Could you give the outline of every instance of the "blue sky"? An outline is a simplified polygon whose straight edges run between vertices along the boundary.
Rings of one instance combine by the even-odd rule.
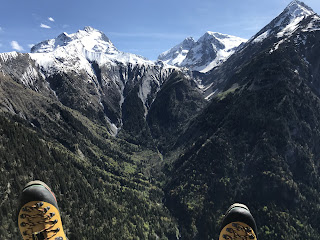
[[[16,51],[29,53],[31,45],[58,36],[61,32],[73,33],[87,26],[91,26],[104,32],[119,50],[138,54],[153,60],[162,52],[181,42],[187,37],[191,36],[197,39],[207,31],[213,31],[248,38],[252,36],[279,14],[292,0],[270,0],[266,1],[248,0],[164,0],[96,0],[85,1],[65,0],[11,0],[1,3],[0,28],[0,52]],[[304,2],[312,8],[315,12],[320,13],[320,0],[305,0]]]

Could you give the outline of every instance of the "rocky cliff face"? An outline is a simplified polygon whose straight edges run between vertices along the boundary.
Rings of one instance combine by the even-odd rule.
[[[3,72],[9,72],[15,77],[16,81],[31,89],[55,98],[64,105],[79,111],[87,117],[103,122],[109,125],[110,132],[115,135],[123,126],[123,113],[130,110],[122,108],[129,105],[125,103],[128,95],[133,94],[137,95],[137,101],[141,102],[142,110],[142,119],[146,116],[150,107],[162,85],[175,69],[163,63],[154,63],[134,54],[119,52],[107,37],[101,32],[87,26],[85,29],[69,35],[64,33],[53,39],[45,41],[34,46],[31,54],[6,53],[1,55],[2,60]]]

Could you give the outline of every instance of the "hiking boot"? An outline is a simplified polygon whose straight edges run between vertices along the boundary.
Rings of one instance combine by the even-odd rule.
[[[48,239],[53,240],[67,240],[62,225],[60,214],[58,208],[57,202],[54,194],[48,186],[44,183],[40,181],[32,181],[27,184],[24,188],[21,195],[20,204],[20,210],[18,218],[18,225],[22,236],[24,240],[44,240]]]
[[[257,229],[255,221],[248,208],[246,205],[236,203],[231,205],[227,211],[223,220],[220,233],[219,240],[250,240],[248,239],[257,240]]]

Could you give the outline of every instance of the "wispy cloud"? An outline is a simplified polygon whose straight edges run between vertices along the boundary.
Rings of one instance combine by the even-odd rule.
[[[28,44],[28,47],[31,49],[34,45],[35,44]]]
[[[41,28],[50,29],[51,27],[42,23],[40,25]]]
[[[48,20],[52,22],[56,21],[51,17],[49,17]]]
[[[17,41],[11,41],[11,47],[15,50],[20,51],[24,51],[24,48],[20,45],[19,44]]]

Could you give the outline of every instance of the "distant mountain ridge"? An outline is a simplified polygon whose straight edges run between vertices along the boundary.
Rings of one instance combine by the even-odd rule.
[[[165,61],[163,62],[176,66],[189,68],[187,69],[203,72],[207,72],[213,68],[222,64],[241,44],[246,42],[248,40],[237,37],[225,34],[214,32],[208,31],[197,41],[190,37],[185,39],[183,42],[177,45],[171,49],[159,55],[158,60]]]

